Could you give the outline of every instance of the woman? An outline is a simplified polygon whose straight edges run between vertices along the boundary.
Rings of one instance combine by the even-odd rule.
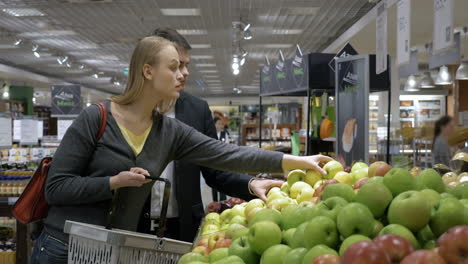
[[[433,147],[432,149],[433,165],[438,164],[444,164],[448,166],[450,161],[452,157],[452,152],[448,143],[448,138],[454,134],[455,126],[456,126],[455,122],[452,117],[448,116],[444,116],[437,120],[435,124],[434,133]]]
[[[112,225],[117,228],[134,231],[137,227],[139,215],[152,186],[144,175],[159,176],[170,161],[184,159],[199,165],[220,169],[235,171],[268,172],[278,172],[296,169],[314,169],[324,174],[318,163],[332,160],[323,156],[300,157],[228,144],[209,138],[175,119],[166,117],[161,114],[165,112],[179,95],[177,91],[182,76],[179,70],[179,61],[178,54],[173,44],[159,37],[148,37],[140,40],[132,55],[128,83],[123,94],[105,102],[108,112],[107,126],[104,134],[98,143],[95,139],[100,121],[98,107],[92,106],[84,110],[67,131],[56,153],[47,178],[45,194],[50,206],[48,215],[44,222],[44,230],[36,242],[31,259],[31,263],[67,263],[68,236],[63,231],[65,221],[70,220],[105,226],[114,191],[118,191]],[[261,191],[262,198],[270,186],[257,186]]]
[[[223,120],[219,119],[221,118],[216,117],[215,119],[214,117],[215,128],[216,126],[217,135],[218,139],[222,141],[222,142],[229,143],[229,134],[227,130],[227,126],[225,126]]]

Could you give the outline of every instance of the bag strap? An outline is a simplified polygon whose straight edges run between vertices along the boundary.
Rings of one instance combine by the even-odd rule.
[[[107,110],[106,106],[102,103],[97,103],[96,105],[98,106],[100,113],[100,125],[98,133],[96,138],[98,142],[103,135],[106,128],[107,120]]]

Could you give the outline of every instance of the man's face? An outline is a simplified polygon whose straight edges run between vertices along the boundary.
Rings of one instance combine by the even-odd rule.
[[[179,69],[183,76],[183,81],[182,79],[180,87],[178,91],[179,92],[180,92],[184,90],[186,82],[189,75],[188,66],[190,62],[190,59],[189,54],[187,50],[182,48],[178,48],[179,58],[180,62]]]

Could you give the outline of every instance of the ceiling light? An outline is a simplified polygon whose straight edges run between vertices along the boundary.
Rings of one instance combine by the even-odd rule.
[[[163,15],[168,16],[199,16],[200,14],[200,9],[196,8],[162,8],[160,9]]]
[[[448,72],[448,67],[444,65],[445,66],[441,66],[435,82],[436,85],[448,85],[452,84],[452,77],[449,71]]]
[[[14,45],[16,46],[20,45],[23,41],[23,39],[17,39],[14,41]]]
[[[264,45],[260,44],[259,45],[260,47],[267,48],[281,49],[282,48],[289,48],[293,46],[293,44],[262,44]]]
[[[45,14],[39,10],[35,8],[6,8],[2,9],[2,11],[9,15],[17,17],[36,16],[45,16]]]
[[[420,81],[420,85],[418,85],[422,88],[434,88],[435,86],[434,82],[431,76],[430,72],[424,72],[424,73]]]
[[[273,29],[273,34],[276,35],[293,35],[300,34],[304,31],[301,29]]]
[[[245,57],[244,57],[240,60],[240,64],[241,66],[244,65],[246,60],[245,61]]]
[[[70,68],[72,67],[72,62],[71,61],[67,61],[66,64],[67,67]]]
[[[410,75],[407,80],[405,85],[404,88],[405,91],[418,91],[417,87],[418,87],[417,83],[418,85],[417,79],[414,75]]]
[[[191,44],[190,46],[194,49],[210,48],[211,48],[211,45],[209,44]]]
[[[238,75],[240,72],[241,71],[237,68],[238,69],[234,69],[233,72],[234,75]]]
[[[218,73],[218,71],[216,70],[201,70],[198,72],[203,73]]]
[[[34,52],[38,50],[39,48],[40,47],[36,44],[33,44],[32,47],[32,51]]]
[[[233,62],[232,65],[232,69],[234,70],[238,70],[239,68],[239,63],[237,62]]]
[[[36,51],[33,52],[33,53],[36,58],[40,58],[41,57],[39,53]]]
[[[206,75],[203,77],[208,78],[219,78],[219,75]]]
[[[201,29],[178,29],[177,32],[182,35],[205,35],[207,34],[207,30]]]
[[[243,31],[248,31],[250,29],[251,25],[250,23],[249,23],[245,25],[243,29]]]
[[[250,30],[246,30],[248,31],[244,31],[243,34],[243,39],[245,40],[249,40],[253,38],[252,34]]]
[[[194,64],[198,67],[216,67],[216,64],[212,63],[200,63],[198,64]]]
[[[8,99],[9,97],[9,92],[8,91],[4,91],[2,95],[2,96],[4,99]]]
[[[460,65],[457,70],[456,75],[456,80],[468,80],[468,61],[462,61]]]
[[[95,73],[91,76],[97,79],[98,78],[99,78],[98,74],[96,73]]]
[[[197,59],[211,59],[215,58],[211,55],[192,55],[190,56],[191,58],[196,60]]]
[[[86,107],[92,106],[90,105],[92,104],[88,102],[87,104],[86,102]]]
[[[78,69],[79,68],[81,70],[82,70],[86,67],[84,66],[86,65],[83,64],[79,65]]]
[[[32,100],[32,101],[35,105],[36,101],[36,97],[33,97]]]

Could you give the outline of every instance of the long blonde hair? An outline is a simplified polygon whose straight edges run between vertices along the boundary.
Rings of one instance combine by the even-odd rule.
[[[129,104],[135,101],[142,93],[145,79],[143,72],[143,66],[147,64],[155,67],[159,62],[159,55],[162,50],[168,46],[176,46],[171,42],[161,37],[149,36],[151,37],[146,37],[140,40],[134,50],[131,58],[127,83],[123,94],[111,97],[112,101],[118,104],[125,105]],[[164,100],[161,104],[157,105],[157,112],[164,113],[171,109],[175,103],[176,99],[172,100]]]

